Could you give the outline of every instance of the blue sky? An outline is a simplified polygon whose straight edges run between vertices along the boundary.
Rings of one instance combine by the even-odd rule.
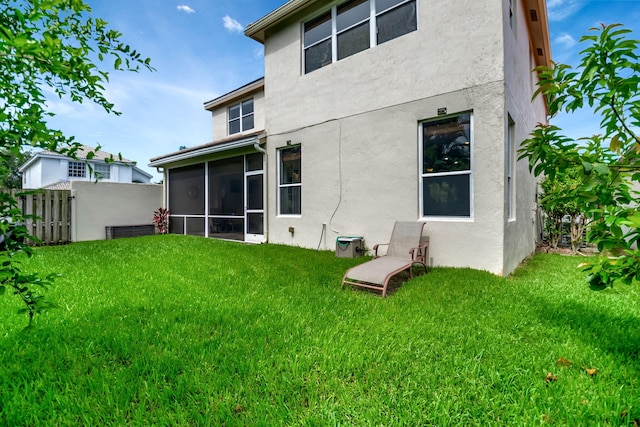
[[[286,2],[280,0],[87,0],[95,15],[108,21],[113,28],[123,33],[123,41],[151,59],[156,71],[135,73],[111,72],[106,96],[124,114],[120,116],[108,115],[88,102],[80,105],[63,100],[52,100],[49,107],[57,115],[52,124],[86,145],[95,146],[100,143],[104,150],[121,155],[137,162],[138,166],[154,175],[154,181],[161,179],[154,169],[146,167],[150,158],[175,151],[181,146],[195,146],[211,141],[212,135],[211,115],[203,107],[203,103],[264,75],[262,45],[243,35],[243,28]],[[547,0],[553,57],[556,62],[575,64],[581,47],[578,41],[588,28],[604,23],[621,23],[633,30],[633,37],[640,40],[640,0]],[[568,136],[577,137],[597,133],[597,121],[591,113],[562,115],[554,119],[554,123],[564,128]]]

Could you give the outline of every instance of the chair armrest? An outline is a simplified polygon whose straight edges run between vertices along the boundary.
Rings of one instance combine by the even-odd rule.
[[[421,246],[415,247],[410,249],[410,253],[412,258],[412,262],[418,262],[422,263],[426,265],[427,257],[428,246],[429,242],[427,241]]]
[[[373,248],[374,254],[374,259],[380,257],[380,255],[378,255],[378,248],[381,246],[388,246],[389,244],[390,243],[385,243],[383,244],[375,244]]]

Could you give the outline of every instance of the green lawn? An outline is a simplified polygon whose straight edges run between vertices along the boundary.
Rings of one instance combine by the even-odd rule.
[[[506,280],[481,271],[438,268],[405,284],[386,300],[366,291],[339,288],[343,272],[364,259],[337,259],[333,253],[272,245],[251,246],[186,236],[153,236],[37,249],[27,266],[41,272],[60,272],[62,276],[48,295],[60,308],[35,318],[35,329],[22,331],[28,320],[15,314],[20,303],[8,294],[0,298],[0,426],[71,425],[308,426],[537,425],[632,425],[640,416],[640,288],[621,286],[600,293],[589,290],[576,266],[580,258],[538,254]]]

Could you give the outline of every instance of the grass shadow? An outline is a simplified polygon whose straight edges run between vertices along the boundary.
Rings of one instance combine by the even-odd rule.
[[[640,320],[637,316],[621,314],[617,315],[575,300],[553,301],[549,299],[531,296],[531,304],[541,321],[554,325],[558,328],[567,330],[578,339],[584,343],[607,352],[631,358],[637,360],[640,354]]]

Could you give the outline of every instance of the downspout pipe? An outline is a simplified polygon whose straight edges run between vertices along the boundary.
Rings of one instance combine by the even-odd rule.
[[[157,173],[162,174],[162,183],[163,187],[162,196],[162,207],[167,208],[168,208],[168,183],[167,181],[168,177],[165,168],[160,166],[156,166],[156,169]]]

